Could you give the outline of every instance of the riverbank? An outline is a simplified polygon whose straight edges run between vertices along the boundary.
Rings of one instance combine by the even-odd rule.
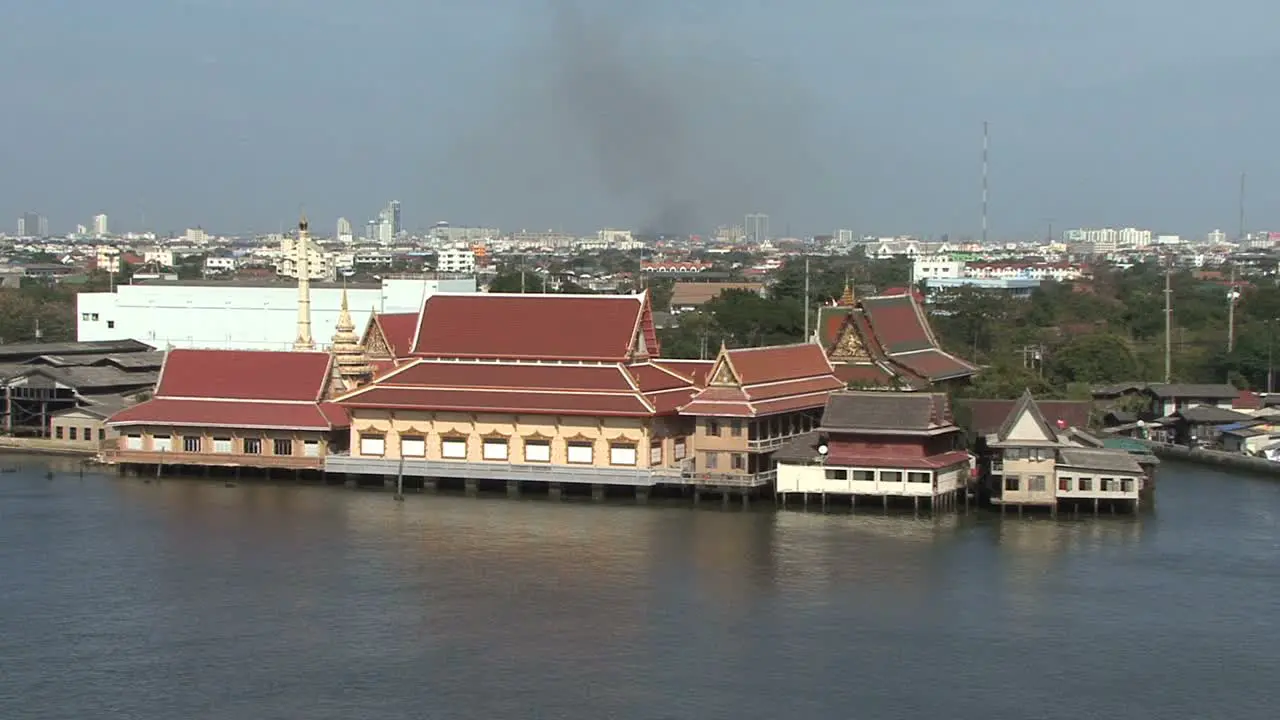
[[[51,455],[63,457],[73,457],[90,458],[96,456],[99,451],[97,447],[86,447],[82,448],[68,447],[65,442],[41,438],[9,437],[0,437],[0,452]]]
[[[1222,451],[1143,441],[1158,458],[1195,463],[1230,470],[1236,470],[1274,477],[1280,477],[1280,464],[1266,459]]]

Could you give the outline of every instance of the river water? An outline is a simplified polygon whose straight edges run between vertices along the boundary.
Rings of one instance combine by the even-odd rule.
[[[982,720],[1036,718],[1280,718],[1280,483],[1169,464],[1162,469],[1156,512],[1144,516],[1055,521],[978,514],[934,520],[895,516],[728,510],[412,495],[401,504],[382,492],[176,480],[154,483],[63,469],[50,480],[40,459],[2,458],[21,470],[0,476],[0,718],[6,720],[102,718],[244,720],[451,718],[693,719],[726,718],[937,718]]]

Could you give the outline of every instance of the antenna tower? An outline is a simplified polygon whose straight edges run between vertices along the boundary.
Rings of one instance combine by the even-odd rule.
[[[988,238],[988,176],[989,164],[988,160],[989,152],[989,123],[984,120],[983,125],[982,154],[981,206],[981,224],[982,244],[986,245]]]

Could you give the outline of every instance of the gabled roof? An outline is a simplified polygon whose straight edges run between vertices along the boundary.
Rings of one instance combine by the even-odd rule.
[[[706,387],[700,390],[689,403],[680,408],[680,414],[690,416],[752,417],[825,406],[828,393],[844,388],[820,346],[813,342],[790,345],[730,350],[722,347],[708,378]]]
[[[607,416],[652,416],[657,411],[628,368],[620,364],[578,363],[534,363],[419,359],[410,362],[334,400],[345,408],[408,409],[429,411],[483,412]],[[653,373],[660,373],[676,381],[669,386],[653,383],[648,390],[657,395],[689,385],[655,368],[637,371],[652,383],[658,379]]]
[[[108,420],[112,426],[149,425],[262,429],[328,430],[350,424],[344,410],[333,404],[321,402],[331,373],[331,354],[323,352],[300,352],[176,349],[168,353],[157,384],[154,398],[116,413]]]
[[[1200,405],[1192,407],[1180,409],[1169,417],[1179,417],[1192,424],[1224,424],[1254,420],[1253,416],[1247,414],[1210,405]]]
[[[935,382],[968,377],[978,372],[975,366],[943,350],[933,333],[923,306],[912,293],[903,293],[863,298],[854,306],[823,307],[819,312],[818,335],[833,362],[854,369],[841,372],[851,382],[862,382],[872,387],[902,387],[921,389]]]
[[[859,432],[905,434],[936,434],[940,432],[960,430],[952,420],[948,396],[941,393],[851,391],[831,393],[828,398],[820,429],[824,432]]]
[[[957,399],[957,405],[966,411],[961,415],[968,415],[963,424],[976,435],[983,436],[998,432],[1018,404],[1020,400],[992,399]],[[1088,427],[1093,404],[1087,401],[1053,400],[1037,400],[1036,405],[1043,417],[1053,425],[1063,424],[1069,427],[1084,428]]]
[[[391,359],[410,358],[413,339],[416,330],[419,313],[383,313],[373,315],[370,329],[366,332],[366,336],[362,342],[367,346],[370,340],[370,334],[376,330],[380,334],[387,353]]]
[[[330,354],[326,352],[293,352],[242,350],[174,349],[168,353],[157,386],[156,397],[309,402],[321,400],[329,375]]]
[[[647,293],[626,296],[554,294],[439,293],[427,298],[418,317],[411,353],[419,357],[466,359],[510,359],[626,362],[642,348],[648,356],[658,356],[658,343]]]
[[[1142,467],[1132,454],[1123,450],[1083,448],[1063,448],[1058,451],[1058,468],[1063,469],[1081,469],[1107,472],[1128,473],[1135,475],[1143,474]]]
[[[1048,422],[1028,389],[1020,398],[996,434],[999,443],[1028,444],[1058,444],[1058,433]]]
[[[1224,400],[1237,398],[1239,391],[1233,386],[1229,384],[1190,384],[1174,383],[1170,384],[1158,383],[1147,385],[1147,389],[1157,397],[1164,398],[1220,399]]]
[[[683,307],[700,306],[718,297],[722,293],[729,290],[744,290],[756,293],[763,291],[763,283],[719,282],[677,282],[673,284],[670,305],[674,307]]]

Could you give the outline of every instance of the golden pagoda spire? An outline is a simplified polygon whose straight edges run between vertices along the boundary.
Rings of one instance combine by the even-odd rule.
[[[373,373],[360,338],[355,332],[355,325],[350,314],[346,282],[344,277],[341,299],[341,308],[330,350],[334,358],[334,373],[347,391],[365,382]]]
[[[856,300],[851,279],[847,274],[844,290],[839,301],[839,306],[851,307],[856,304]]]

